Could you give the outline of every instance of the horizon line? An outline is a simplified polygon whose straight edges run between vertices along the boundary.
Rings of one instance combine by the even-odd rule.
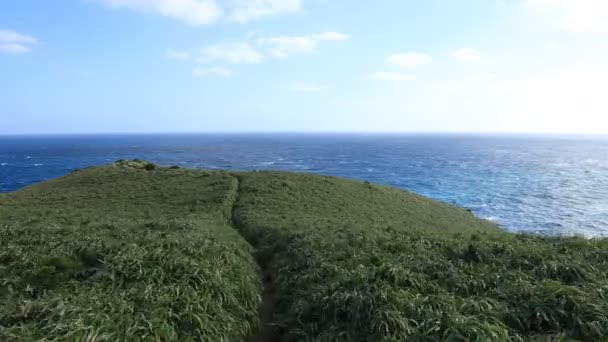
[[[608,137],[608,132],[604,133],[557,132],[537,132],[531,131],[527,132],[507,131],[423,131],[358,131],[355,130],[351,131],[176,131],[156,132],[152,131],[148,132],[50,132],[16,133],[4,133],[0,132],[0,137],[39,136],[114,136],[121,135],[125,136],[130,135],[203,135],[402,135],[435,136],[439,135],[452,136],[530,136],[577,137]]]

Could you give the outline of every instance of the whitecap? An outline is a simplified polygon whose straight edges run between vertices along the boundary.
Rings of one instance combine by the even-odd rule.
[[[29,156],[26,156],[25,159],[30,159],[33,157]]]
[[[9,164],[7,163],[0,163],[0,166],[6,166]]]
[[[45,165],[43,164],[33,164],[33,166],[37,167]]]

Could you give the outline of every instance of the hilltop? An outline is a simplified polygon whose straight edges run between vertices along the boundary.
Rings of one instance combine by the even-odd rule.
[[[573,338],[596,341],[608,335],[608,241],[517,235],[504,232],[492,223],[475,217],[468,211],[393,188],[319,175],[275,172],[237,172],[194,170],[160,166],[135,160],[81,170],[0,197],[0,340],[76,340],[99,341],[128,340],[192,340],[215,341],[263,340],[291,341],[460,340],[512,340]]]

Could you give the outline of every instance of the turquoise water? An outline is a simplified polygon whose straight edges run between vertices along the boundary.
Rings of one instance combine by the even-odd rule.
[[[145,159],[162,164],[211,169],[256,170],[288,170],[346,177],[395,186],[450,203],[469,208],[479,216],[496,221],[505,229],[550,234],[578,234],[588,236],[608,236],[608,140],[592,139],[529,137],[374,135],[234,135],[133,135],[0,137],[0,192],[13,191],[30,184],[66,174],[74,169],[111,162],[120,159]]]

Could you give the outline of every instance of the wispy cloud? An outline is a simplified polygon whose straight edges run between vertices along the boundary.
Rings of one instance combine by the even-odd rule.
[[[313,83],[303,82],[296,82],[291,85],[291,90],[297,92],[311,93],[312,92],[320,92],[328,90],[328,86]]]
[[[301,0],[237,0],[230,15],[230,19],[237,22],[247,22],[256,19],[281,13],[298,13],[301,9]]]
[[[282,59],[286,58],[292,54],[296,54],[311,53],[315,51],[320,41],[321,42],[334,42],[343,41],[349,39],[349,36],[343,33],[337,32],[325,32],[313,35],[297,36],[282,36],[260,39],[259,41],[260,45],[266,47],[270,56],[275,58]]]
[[[192,61],[199,64],[228,65],[251,64],[258,64],[268,59],[284,59],[293,54],[304,54],[314,52],[320,43],[326,43],[343,41],[350,38],[347,34],[332,31],[300,36],[282,36],[259,38],[254,35],[248,36],[247,41],[215,44],[207,46],[197,50],[183,51],[170,49],[166,51],[166,57],[173,60]],[[214,68],[196,68],[194,72],[195,76],[228,76],[230,70],[216,67]],[[308,87],[303,82],[294,87],[302,91],[315,89],[319,91],[318,87]]]
[[[480,52],[475,49],[469,48],[463,48],[461,49],[455,50],[450,53],[449,56],[450,59],[463,63],[472,63],[477,64],[481,62],[481,56]]]
[[[22,54],[26,53],[30,51],[33,45],[37,44],[37,40],[30,36],[13,31],[9,30],[0,30],[0,53],[13,54]]]
[[[214,23],[220,19],[224,14],[224,10],[217,4],[215,0],[97,0],[100,2],[114,8],[127,8],[146,13],[150,13],[164,16],[183,21],[194,26],[200,26]]]
[[[414,76],[398,73],[380,71],[382,72],[376,72],[369,74],[369,78],[374,80],[389,81],[397,81],[412,80]]]
[[[269,46],[269,54],[273,57],[281,59],[288,57],[288,55],[298,53],[311,53],[316,49],[317,41],[311,37],[307,36],[281,36],[277,37],[269,38],[261,41],[263,45]]]
[[[259,18],[284,13],[295,13],[301,10],[301,0],[233,0],[229,1],[209,0],[93,0],[113,8],[126,8],[144,13],[155,14],[179,20],[194,26],[199,26],[213,24],[221,20],[224,20],[243,23]]]
[[[608,35],[608,1],[604,0],[528,0],[527,4],[532,7],[539,8],[555,9],[559,12],[561,25],[564,29],[574,33],[589,34]]]
[[[206,77],[210,76],[221,77],[227,77],[232,75],[232,71],[229,69],[221,67],[211,67],[209,68],[195,68],[193,71],[193,76],[198,77]]]
[[[408,68],[416,68],[430,63],[432,59],[429,55],[421,53],[415,52],[411,52],[407,53],[403,53],[397,54],[392,55],[387,58],[387,62],[392,65]]]
[[[202,54],[197,61],[204,64],[218,62],[230,64],[255,64],[259,63],[263,60],[264,56],[248,43],[235,43],[231,44],[224,44],[212,45],[204,48]]]

